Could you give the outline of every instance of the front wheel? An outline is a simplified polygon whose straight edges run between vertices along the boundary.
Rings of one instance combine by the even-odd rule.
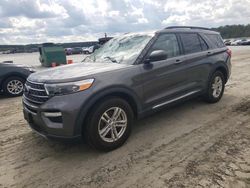
[[[124,100],[120,98],[113,97],[107,99],[103,102],[97,104],[90,114],[86,125],[84,131],[84,136],[88,143],[98,150],[108,151],[113,150],[123,145],[128,138],[130,134],[133,120],[133,112],[129,104]]]
[[[225,84],[225,79],[223,73],[219,71],[216,71],[211,77],[208,83],[208,87],[206,93],[204,97],[205,101],[207,101],[209,103],[215,103],[219,101],[222,97],[224,92]]]
[[[4,94],[10,96],[14,97],[16,96],[20,96],[24,93],[23,92],[25,81],[24,79],[19,77],[13,76],[14,77],[10,77],[5,80],[3,84],[3,88]]]

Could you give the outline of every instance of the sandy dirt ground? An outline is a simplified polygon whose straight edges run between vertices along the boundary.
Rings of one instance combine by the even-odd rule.
[[[131,136],[124,146],[114,151],[107,153],[97,152],[81,142],[71,143],[64,143],[47,140],[32,132],[23,118],[22,113],[21,98],[0,98],[0,187],[30,187],[34,188],[43,187],[77,188],[82,187],[151,187],[155,188],[160,187],[214,187],[220,187],[237,188],[250,187],[250,47],[233,47],[233,63],[232,76],[226,87],[223,99],[217,104],[207,104],[198,99],[193,100],[143,119],[136,122]]]

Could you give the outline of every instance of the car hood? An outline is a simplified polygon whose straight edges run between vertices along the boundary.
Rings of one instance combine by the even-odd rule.
[[[31,68],[29,66],[20,64],[10,63],[1,63],[2,66],[9,67],[14,67],[27,68]]]
[[[132,65],[121,64],[113,63],[77,63],[70,65],[66,65],[54,68],[50,68],[47,70],[40,71],[29,76],[28,80],[30,81],[37,82],[48,83],[52,83],[67,82],[80,80],[85,78],[88,76],[92,76],[95,74],[102,73],[132,66]]]

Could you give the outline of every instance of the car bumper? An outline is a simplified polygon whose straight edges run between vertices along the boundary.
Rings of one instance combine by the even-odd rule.
[[[82,108],[84,104],[84,97],[79,93],[77,94],[67,95],[55,97],[52,98],[43,104],[39,106],[34,105],[29,102],[23,96],[23,112],[24,118],[28,123],[31,128],[42,136],[49,138],[75,139],[76,138],[81,137],[82,133],[82,125],[78,123],[78,118]]]
[[[79,140],[81,137],[81,135],[63,136],[51,134],[45,130],[47,129],[43,127],[47,125],[41,126],[41,124],[34,121],[34,119],[37,119],[30,112],[25,109],[23,109],[23,112],[25,120],[27,121],[30,128],[39,135],[47,139],[65,140]]]

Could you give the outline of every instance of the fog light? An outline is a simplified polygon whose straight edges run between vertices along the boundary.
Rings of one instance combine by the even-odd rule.
[[[63,120],[62,113],[60,112],[45,112],[41,113],[44,115],[42,117],[47,126],[51,128],[62,128],[63,126]]]
[[[58,117],[62,116],[62,113],[60,112],[43,112],[44,116],[47,117]]]

